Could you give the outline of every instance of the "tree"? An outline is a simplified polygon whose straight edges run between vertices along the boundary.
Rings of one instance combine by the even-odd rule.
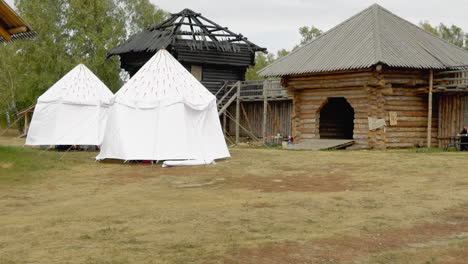
[[[420,22],[420,26],[425,30],[457,46],[464,48],[468,50],[468,34],[465,34],[463,30],[459,27],[455,25],[448,26],[442,23],[437,26],[432,26],[428,21]]]
[[[282,57],[286,56],[291,52],[287,50],[283,48],[283,49],[277,51],[276,59],[278,59]]]
[[[272,63],[276,60],[283,57],[288,55],[291,51],[289,51],[283,48],[283,49],[277,51],[276,56],[269,54],[266,56],[262,53],[257,53],[255,60],[255,66],[247,70],[246,77],[247,80],[259,80],[264,79],[257,74],[257,72]],[[323,31],[313,26],[310,27],[304,26],[299,28],[299,33],[301,37],[300,43],[294,47],[292,51],[296,50],[298,48],[304,45],[320,36],[323,32]]]
[[[122,8],[120,9],[124,12],[124,16],[127,20],[126,27],[127,25],[127,37],[131,35],[135,34],[146,28],[152,27],[160,23],[164,20],[167,19],[169,14],[161,9],[157,8],[157,7],[147,0],[118,0],[118,5]]]
[[[274,55],[272,54],[268,54],[266,55],[262,52],[258,52],[256,53],[255,62],[255,66],[248,69],[246,73],[246,79],[249,80],[260,80],[265,78],[260,77],[257,72],[268,65],[272,63],[275,59]]]
[[[93,71],[111,90],[116,91],[121,85],[119,62],[117,58],[106,59],[106,53],[112,48],[126,40],[128,36],[149,27],[157,24],[167,17],[166,13],[146,0],[16,0],[15,4],[19,14],[39,33],[39,37],[34,41],[19,41],[0,47],[0,72],[8,74],[0,74],[0,111],[16,112],[34,103],[39,95],[41,94],[66,73],[79,63],[83,63]]]
[[[299,44],[299,46],[302,46],[315,39],[324,33],[323,32],[323,31],[313,26],[309,27],[305,26],[299,28],[299,33],[301,36],[301,40]]]

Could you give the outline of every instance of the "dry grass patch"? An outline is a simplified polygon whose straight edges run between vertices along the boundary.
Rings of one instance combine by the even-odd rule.
[[[462,249],[467,246],[467,210],[463,205],[468,204],[466,153],[415,153],[408,151],[335,151],[329,152],[287,151],[263,149],[232,149],[232,158],[211,166],[164,168],[149,165],[110,163],[98,163],[92,160],[97,153],[79,152],[62,153],[27,149],[0,147],[0,159],[2,163],[13,163],[9,169],[0,168],[0,263],[255,263],[283,263],[288,260],[303,261],[297,263],[353,263],[378,263],[457,263],[465,254]]]

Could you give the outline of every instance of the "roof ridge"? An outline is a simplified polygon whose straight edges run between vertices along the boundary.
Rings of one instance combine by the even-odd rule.
[[[380,23],[379,12],[381,7],[377,4],[373,4],[372,6],[374,18],[374,28],[373,26],[374,32],[373,31],[374,39],[374,47],[375,63],[383,62],[381,61],[383,60],[382,55],[381,41],[380,32]]]

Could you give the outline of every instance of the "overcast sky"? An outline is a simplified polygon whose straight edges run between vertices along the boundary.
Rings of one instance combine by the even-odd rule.
[[[416,24],[425,19],[432,24],[438,24],[442,22],[449,25],[454,24],[459,26],[468,32],[468,0],[452,0],[448,1],[432,0],[286,0],[190,0],[149,0],[164,10],[174,13],[187,7],[202,14],[222,26],[228,27],[236,33],[241,33],[257,45],[268,48],[273,53],[282,48],[290,49],[299,42],[298,28],[305,25],[317,27],[325,31],[374,3],[378,3],[396,14]],[[14,0],[5,0],[12,5]]]

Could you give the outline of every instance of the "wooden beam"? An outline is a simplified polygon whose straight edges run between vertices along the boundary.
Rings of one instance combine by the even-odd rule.
[[[11,40],[11,38],[12,38],[10,33],[0,25],[0,37],[1,37],[7,41]]]
[[[239,81],[238,80],[237,84],[236,109],[236,121],[235,132],[236,139],[235,141],[237,145],[240,142],[239,139],[240,114],[240,98],[241,86],[241,82]]]
[[[432,128],[432,122],[433,94],[433,71],[431,68],[429,75],[429,89],[428,102],[427,129],[427,146],[428,148],[431,147],[432,135],[432,131],[431,126]]]
[[[24,134],[27,134],[29,129],[29,121],[28,114],[27,111],[24,117]]]
[[[268,110],[271,116],[271,118],[275,127],[276,130],[275,133],[280,133],[281,131],[279,124],[272,109],[270,105],[268,103]]]
[[[241,104],[241,108],[243,113],[244,118],[245,118],[248,128],[248,130],[249,128],[251,132],[253,135],[254,131],[252,127],[248,116],[245,109],[244,104]]]
[[[226,124],[227,126],[227,119],[225,111],[223,114],[223,131],[225,138],[227,134],[226,128],[227,128]]]
[[[262,133],[262,143],[264,144],[266,143],[267,131],[266,133],[267,119],[267,111],[268,105],[267,94],[266,94],[268,82],[266,79],[263,84],[263,114]]]
[[[26,26],[23,26],[14,28],[8,30],[8,33],[11,34],[23,33],[28,31],[28,28]]]

